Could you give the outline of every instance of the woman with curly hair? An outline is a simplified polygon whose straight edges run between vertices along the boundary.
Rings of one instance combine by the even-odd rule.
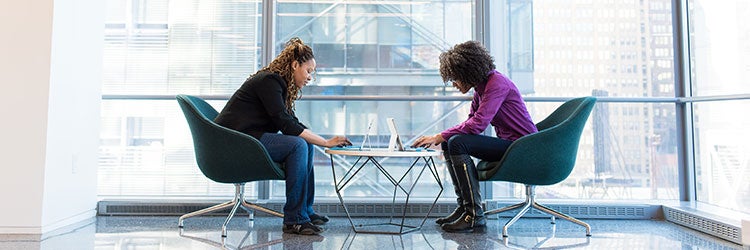
[[[250,135],[259,140],[267,150],[273,161],[283,163],[286,179],[286,202],[284,208],[284,221],[283,232],[298,234],[319,234],[323,229],[317,225],[325,224],[329,219],[325,216],[316,214],[312,207],[314,196],[313,145],[328,147],[351,145],[349,140],[342,136],[335,136],[329,139],[325,139],[309,130],[295,115],[295,100],[299,98],[301,89],[311,81],[316,65],[312,49],[298,38],[291,38],[278,56],[268,65],[249,77],[232,96],[215,120],[218,124]]]
[[[482,45],[474,40],[456,45],[440,55],[440,73],[444,82],[450,81],[463,95],[473,88],[474,92],[468,119],[461,123],[432,136],[424,136],[417,139],[412,146],[423,147],[441,144],[457,198],[458,207],[449,216],[435,220],[443,230],[451,232],[473,231],[486,225],[481,204],[482,200],[479,191],[478,174],[471,156],[488,161],[499,161],[512,142],[525,135],[537,132],[519,91],[511,80],[496,70],[492,57]],[[496,137],[480,135],[490,124],[494,127]]]

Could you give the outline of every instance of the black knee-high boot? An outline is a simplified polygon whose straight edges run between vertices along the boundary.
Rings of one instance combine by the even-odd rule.
[[[463,200],[460,193],[456,179],[456,176],[450,156],[446,147],[443,147],[443,155],[445,159],[446,163],[446,167],[448,168],[449,174],[451,178],[453,187],[454,187],[454,191],[457,197],[457,206],[455,210],[448,216],[439,218],[435,220],[436,223],[442,225],[442,224],[452,222],[459,218],[464,212],[464,207],[462,206]]]
[[[453,167],[456,181],[461,195],[464,211],[458,219],[452,222],[446,223],[441,225],[442,229],[449,232],[466,231],[472,231],[478,228],[482,228],[486,226],[486,222],[483,209],[481,203],[482,201],[479,188],[479,183],[476,169],[473,161],[469,155],[464,154],[462,155],[451,155],[450,157]]]

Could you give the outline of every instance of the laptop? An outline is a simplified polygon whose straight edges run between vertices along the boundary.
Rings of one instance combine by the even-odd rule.
[[[368,141],[374,122],[374,120],[370,120],[369,125],[368,123],[367,129],[362,142],[361,145],[357,146],[353,145],[347,146],[341,146],[333,147],[330,149],[337,150],[351,150],[358,151],[367,150],[371,148],[371,144],[367,144],[369,145],[369,147],[365,147],[365,145]]]
[[[369,137],[373,126],[374,120],[371,120],[368,125],[367,130],[363,139],[362,143],[358,146],[353,145],[347,146],[332,147],[331,150],[339,150],[362,151],[374,150],[401,151],[433,151],[432,149],[418,148],[405,147],[397,130],[394,118],[387,118],[386,120],[390,134],[390,139],[388,148],[372,148],[369,142]],[[367,143],[368,147],[365,146]]]
[[[419,147],[415,148],[411,147],[405,147],[399,134],[396,126],[394,118],[387,118],[387,123],[390,133],[390,139],[388,149],[390,151],[433,151],[432,149],[428,149]]]
[[[387,118],[387,125],[390,132],[390,139],[388,149],[390,151],[404,151],[404,146],[401,139],[396,127],[394,118]]]

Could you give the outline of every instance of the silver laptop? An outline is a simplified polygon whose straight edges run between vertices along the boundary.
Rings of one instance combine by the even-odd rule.
[[[387,118],[387,122],[390,133],[390,139],[388,149],[390,151],[434,151],[431,149],[419,147],[415,148],[411,147],[405,147],[402,141],[403,141],[398,132],[395,122],[395,118]]]
[[[366,144],[369,146],[367,147],[364,146],[366,145],[364,144],[369,143],[368,140],[375,120],[373,118],[368,124],[367,129],[363,139],[362,143],[359,148],[361,150],[369,148],[371,148],[371,142],[370,144]]]
[[[375,120],[371,120],[368,125],[367,129],[362,142],[359,146],[352,145],[348,146],[340,146],[334,147],[331,149],[340,150],[354,150],[358,151],[365,150],[369,150],[371,147],[371,143],[369,143],[369,137]],[[367,143],[367,148],[366,146]]]
[[[390,133],[390,139],[388,149],[390,151],[404,151],[404,146],[401,139],[396,127],[394,118],[387,118],[387,123]]]

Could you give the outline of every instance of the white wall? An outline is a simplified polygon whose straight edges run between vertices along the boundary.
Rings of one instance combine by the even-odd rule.
[[[41,210],[46,143],[49,81],[49,72],[51,46],[52,10],[52,0],[30,0],[28,1],[3,1],[0,5],[0,56],[0,85],[3,94],[0,100],[0,157],[0,198],[4,203],[0,214],[0,233],[7,232],[32,233],[41,230]]]
[[[0,84],[3,94],[0,100],[0,172],[0,198],[3,204],[0,216],[0,233],[40,234],[93,216],[96,203],[96,182],[101,66],[103,31],[103,2],[92,0],[57,1],[57,6],[53,0],[27,0],[23,1],[3,1],[0,5]]]
[[[95,216],[96,200],[96,171],[98,164],[98,150],[100,115],[102,63],[102,53],[104,33],[104,0],[56,0],[54,5],[52,40],[47,137],[47,149],[45,169],[42,222],[43,232],[47,232],[80,220]]]

